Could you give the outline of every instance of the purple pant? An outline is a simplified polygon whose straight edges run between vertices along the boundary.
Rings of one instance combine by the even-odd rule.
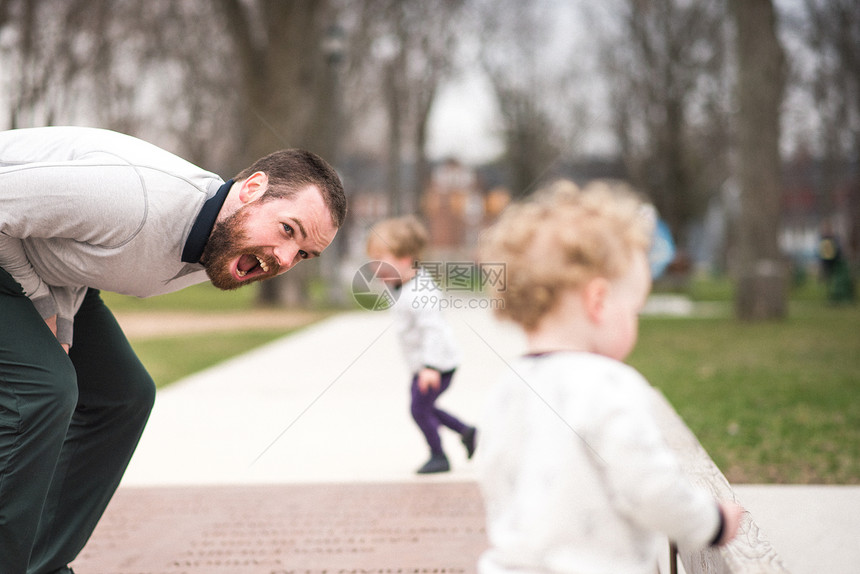
[[[444,454],[438,430],[440,424],[445,426],[460,434],[467,429],[467,425],[448,413],[436,407],[435,402],[440,395],[449,387],[454,374],[454,370],[441,374],[440,385],[438,389],[428,389],[425,394],[420,391],[418,384],[418,374],[413,375],[411,390],[412,399],[411,406],[411,415],[424,435],[432,454]]]

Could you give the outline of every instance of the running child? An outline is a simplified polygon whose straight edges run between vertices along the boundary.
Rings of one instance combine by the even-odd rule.
[[[379,274],[399,292],[394,309],[398,334],[406,362],[411,374],[411,414],[427,442],[430,452],[430,459],[416,471],[421,474],[446,472],[450,470],[449,461],[444,451],[438,429],[442,425],[459,434],[469,459],[473,455],[476,445],[476,429],[436,406],[436,399],[450,387],[455,371],[460,363],[460,354],[449,326],[444,319],[441,308],[442,292],[429,273],[419,266],[419,261],[428,239],[427,230],[414,216],[384,220],[376,224],[370,232],[367,247],[368,256],[380,262]]]

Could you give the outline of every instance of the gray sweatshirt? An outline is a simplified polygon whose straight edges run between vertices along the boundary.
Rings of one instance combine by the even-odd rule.
[[[208,280],[198,257],[181,257],[193,225],[200,235],[197,218],[208,199],[215,197],[224,182],[217,176],[142,140],[106,130],[71,127],[49,127],[0,132],[0,267],[16,280],[44,319],[57,314],[58,338],[62,343],[72,343],[73,318],[88,287],[142,297],[175,291]],[[199,247],[200,252],[214,220],[214,214]]]

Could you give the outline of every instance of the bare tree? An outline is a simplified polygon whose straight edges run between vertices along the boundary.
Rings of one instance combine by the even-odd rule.
[[[135,0],[4,0],[0,14],[10,32],[4,45],[4,61],[13,63],[7,86],[10,101],[10,127],[59,123],[90,123],[145,137],[228,176],[263,155],[282,147],[303,147],[330,157],[334,144],[332,123],[339,118],[326,103],[333,102],[325,40],[335,16],[328,0],[256,1],[235,0],[170,2],[139,2]],[[290,274],[299,301],[304,296],[308,263],[303,270]],[[277,283],[271,291],[262,290],[273,303],[283,299]]]
[[[581,108],[571,84],[576,77],[576,69],[569,65],[577,60],[555,53],[554,16],[549,4],[542,2],[525,3],[513,1],[474,2],[475,27],[480,38],[479,59],[494,91],[501,115],[501,129],[505,146],[504,162],[509,172],[510,186],[515,196],[527,195],[546,178],[556,173],[561,160],[575,153],[575,141],[568,136],[584,129],[583,125],[572,126],[582,119]]]
[[[741,191],[741,206],[737,252],[739,271],[735,300],[737,317],[746,320],[760,320],[784,317],[786,312],[787,288],[786,269],[781,257],[778,238],[781,210],[781,164],[779,152],[780,128],[780,109],[785,85],[785,57],[776,31],[776,18],[771,0],[731,0],[729,4],[736,31],[738,74],[736,91],[738,104],[737,119],[739,167],[739,179]]]
[[[354,59],[353,77],[360,90],[374,100],[374,105],[381,103],[387,126],[384,146],[386,154],[386,182],[390,212],[395,215],[415,210],[429,175],[426,147],[429,117],[440,85],[449,78],[454,68],[457,35],[463,0],[444,0],[436,2],[403,2],[399,0],[366,0],[354,5],[361,15],[353,46],[357,53],[366,57],[362,60]],[[406,178],[402,168],[410,162],[414,167],[413,178]]]
[[[851,0],[805,0],[804,38],[815,57],[815,64],[809,81],[816,111],[821,123],[819,146],[824,163],[823,177],[822,216],[831,219],[848,250],[860,254],[860,184],[855,170],[853,176],[845,166],[860,165],[860,12],[856,3]],[[848,197],[836,198],[839,188]]]
[[[232,83],[240,101],[242,119],[238,134],[240,155],[236,162],[245,164],[278,148],[302,146],[318,151],[328,143],[320,140],[317,127],[320,117],[316,103],[325,80],[324,73],[326,62],[323,48],[326,32],[334,17],[326,0],[296,0],[289,2],[262,0],[247,2],[239,0],[218,0],[217,5],[223,20],[224,31],[231,45],[238,75]]]
[[[104,53],[104,46],[98,37],[90,32],[100,24],[83,15],[98,12],[93,6],[81,12],[80,2],[60,2],[56,0],[34,0],[29,2],[8,0],[3,5],[4,22],[7,32],[7,42],[3,47],[7,70],[4,76],[9,103],[9,127],[13,128],[47,124],[57,120],[79,105],[76,86],[84,75],[84,70],[91,70],[100,64],[97,54]],[[88,41],[72,42],[77,37],[85,37]]]
[[[648,194],[671,229],[679,245],[686,247],[688,226],[719,188],[727,173],[728,111],[724,14],[721,2],[687,2],[676,0],[656,0],[648,2],[622,0],[608,5],[608,14],[596,20],[604,23],[599,43],[603,68],[608,73],[616,136],[632,182]]]
[[[229,177],[236,168],[239,159],[233,139],[224,135],[237,132],[241,106],[234,83],[239,74],[237,67],[239,63],[214,2],[195,0],[178,2],[144,3],[155,13],[148,18],[156,21],[140,55],[143,60],[134,72],[143,76],[138,85],[148,93],[149,105],[144,108],[147,121],[138,132],[145,137],[169,140],[187,158]]]
[[[277,149],[288,147],[302,147],[327,156],[333,148],[333,142],[327,140],[333,132],[327,125],[338,116],[330,109],[324,109],[325,89],[329,88],[325,48],[326,35],[337,18],[328,0],[296,0],[289,2],[262,0],[247,2],[239,0],[218,0],[217,5],[234,58],[237,75],[232,83],[239,101],[238,126],[234,135],[237,145],[236,170]],[[284,276],[261,284],[258,297],[261,303],[299,305],[308,302],[310,284],[319,273],[318,262],[305,262]]]
[[[826,143],[838,156],[860,158],[860,14],[856,2],[849,0],[806,0],[805,5],[807,18],[806,37],[808,43],[818,56],[813,83],[814,92],[818,104],[824,108],[820,112],[827,127],[826,131],[832,133],[832,140]]]
[[[558,133],[538,93],[530,89],[518,89],[506,80],[500,70],[497,69],[490,73],[491,80],[502,115],[504,126],[505,160],[510,173],[510,182],[514,197],[525,196],[538,187],[545,178],[552,174],[562,154],[561,149],[563,144],[559,140]]]
[[[62,123],[75,123],[96,125],[144,137],[204,165],[223,166],[230,155],[212,136],[225,126],[208,118],[230,118],[234,114],[223,112],[231,99],[222,97],[231,72],[218,62],[221,55],[219,44],[212,45],[210,31],[213,14],[207,2],[159,2],[143,3],[131,0],[4,0],[0,24],[6,31],[2,54],[6,70],[4,87],[9,103],[8,127],[24,127]]]

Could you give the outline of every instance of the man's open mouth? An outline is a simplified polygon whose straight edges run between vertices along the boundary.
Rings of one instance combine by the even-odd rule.
[[[252,254],[245,254],[240,256],[236,265],[236,276],[241,279],[267,273],[269,272],[269,266],[264,260],[257,256]]]

